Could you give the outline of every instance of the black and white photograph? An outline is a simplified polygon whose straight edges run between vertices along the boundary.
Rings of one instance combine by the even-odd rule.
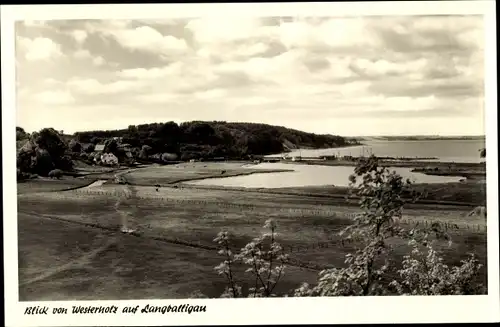
[[[252,304],[273,315],[308,315],[306,306],[293,301],[352,301],[365,296],[378,305],[411,301],[416,316],[426,316],[426,302],[448,299],[490,304],[478,309],[484,319],[498,319],[498,202],[497,192],[496,67],[489,68],[487,52],[496,47],[495,31],[487,32],[486,10],[469,13],[464,10],[441,12],[435,2],[436,11],[411,12],[412,3],[406,3],[404,13],[335,14],[341,3],[319,4],[316,13],[283,3],[258,6],[214,3],[216,14],[176,9],[183,5],[162,5],[166,9],[145,15],[146,3],[120,16],[120,5],[93,5],[96,15],[43,14],[49,10],[32,4],[29,15],[11,22],[10,30],[1,34],[11,32],[12,54],[7,81],[6,52],[2,51],[2,85],[10,84],[12,106],[2,104],[2,116],[14,119],[3,124],[4,172],[4,205],[13,209],[4,213],[5,252],[10,252],[11,297],[17,315],[34,323],[38,312],[47,306],[44,324],[84,324],[87,318],[133,324],[175,315],[199,320],[226,312],[234,317],[224,322],[253,323]],[[491,1],[444,1],[443,9],[464,4],[495,10]],[[477,317],[472,308],[457,305],[447,317]],[[351,302],[352,323],[365,311],[361,302]],[[340,309],[333,309],[331,318],[323,317],[322,323],[334,323]],[[493,69],[494,85],[486,81]],[[397,1],[383,7],[399,6]]]

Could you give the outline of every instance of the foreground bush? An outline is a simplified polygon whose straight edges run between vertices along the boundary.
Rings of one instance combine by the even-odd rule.
[[[452,246],[450,237],[440,227],[437,223],[427,228],[404,229],[399,223],[404,205],[403,194],[412,194],[412,201],[418,200],[419,194],[412,193],[410,180],[404,181],[401,176],[383,167],[379,167],[375,156],[365,160],[360,161],[350,179],[352,193],[358,197],[362,212],[354,218],[353,224],[344,229],[339,236],[345,239],[355,240],[358,245],[354,252],[346,255],[344,267],[323,270],[319,273],[316,285],[304,284],[294,291],[294,296],[367,296],[393,294],[408,295],[457,295],[480,294],[485,292],[484,286],[476,283],[481,266],[473,255],[461,262],[461,266],[450,267],[444,264],[444,260],[434,248],[434,242],[446,240]],[[276,224],[271,220],[265,223],[271,232],[256,239],[248,244],[237,254],[233,254],[230,249],[230,240],[227,232],[221,232],[215,240],[221,248],[220,252],[226,259],[215,269],[226,278],[228,285],[222,297],[243,297],[242,288],[235,281],[234,264],[242,263],[249,266],[246,271],[255,275],[255,287],[248,290],[248,296],[277,296],[273,292],[284,272],[287,259],[276,239]],[[391,237],[406,240],[411,250],[397,268],[390,260],[393,249],[388,241]],[[267,249],[263,246],[265,239],[269,239]],[[389,271],[396,272],[396,277],[390,277]]]
[[[228,232],[220,232],[214,240],[220,247],[219,254],[225,256],[225,260],[219,265],[215,267],[215,270],[226,278],[228,285],[221,297],[240,297],[244,296],[242,288],[237,282],[234,275],[233,268],[235,264],[243,264],[249,267],[244,272],[252,274],[254,281],[254,286],[249,288],[246,293],[248,297],[265,297],[276,296],[273,292],[284,274],[287,257],[279,243],[276,242],[276,231],[277,227],[274,220],[267,220],[264,227],[270,231],[256,238],[249,243],[237,253],[233,254],[230,248],[230,241]]]
[[[457,267],[449,267],[443,263],[443,259],[430,245],[426,245],[423,252],[420,248],[418,242],[411,241],[413,248],[411,254],[404,257],[403,262],[403,267],[399,272],[401,280],[394,280],[389,286],[395,289],[398,294],[423,295],[467,295],[484,293],[486,289],[481,285],[477,285],[474,280],[482,266],[478,262],[473,254],[466,260],[462,260],[462,265]]]

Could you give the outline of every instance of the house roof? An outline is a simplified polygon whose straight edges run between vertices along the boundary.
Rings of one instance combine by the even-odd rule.
[[[99,144],[97,145],[96,145],[94,150],[97,151],[104,151],[105,145],[103,144]]]

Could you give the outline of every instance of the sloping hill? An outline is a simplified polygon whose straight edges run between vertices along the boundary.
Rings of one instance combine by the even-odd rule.
[[[306,148],[324,148],[337,147],[355,144],[355,140],[348,140],[343,137],[334,135],[320,135],[301,131],[281,126],[275,126],[266,124],[212,121],[192,121],[178,125],[174,122],[146,124],[136,126],[132,125],[126,129],[105,131],[92,131],[75,133],[74,137],[83,143],[90,142],[94,144],[113,137],[121,137],[124,143],[139,148],[145,145],[151,146],[151,153],[176,153],[182,156],[182,160],[191,158],[204,157],[224,157],[235,158],[250,155],[262,155],[280,153],[287,149]]]

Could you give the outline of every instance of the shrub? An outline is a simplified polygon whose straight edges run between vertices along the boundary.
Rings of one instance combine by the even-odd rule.
[[[70,156],[66,155],[68,148],[58,132],[51,128],[45,128],[38,132],[34,132],[30,138],[20,150],[17,155],[17,167],[22,171],[28,173],[35,173],[46,177],[50,171],[56,168],[66,170],[71,170],[73,167],[73,163]]]
[[[73,152],[80,153],[82,149],[82,145],[80,143],[75,140],[71,140],[69,143],[69,149]]]
[[[161,156],[161,160],[166,162],[167,161],[174,161],[178,159],[178,158],[177,154],[171,153],[163,153]]]
[[[54,178],[59,179],[63,176],[63,174],[62,170],[58,169],[53,169],[55,170],[50,171],[48,175],[50,178]]]
[[[127,179],[126,181],[125,177],[118,175],[115,178],[115,182],[119,184],[127,184]]]
[[[221,297],[240,297],[244,295],[241,286],[237,285],[234,274],[233,267],[234,263],[242,263],[250,267],[245,271],[252,274],[254,279],[254,286],[248,289],[248,297],[267,297],[274,296],[274,290],[283,276],[288,258],[280,244],[276,240],[277,235],[276,230],[277,226],[274,220],[270,219],[265,222],[264,228],[268,229],[269,233],[264,233],[249,243],[236,254],[233,254],[230,248],[230,238],[228,232],[220,232],[214,240],[220,247],[219,254],[225,256],[225,260],[214,268],[219,274],[225,276],[228,284],[224,292]]]
[[[55,167],[56,167],[62,170],[68,171],[72,171],[73,169],[73,163],[72,159],[70,155],[65,155],[54,159]]]
[[[35,137],[35,143],[41,148],[47,150],[51,157],[56,158],[62,157],[67,149],[67,147],[65,143],[57,131],[52,128],[43,128]]]
[[[92,153],[95,149],[95,145],[92,143],[90,143],[83,146],[83,151],[88,154]]]
[[[28,179],[32,178],[31,174],[23,172],[21,169],[17,168],[17,181],[24,181]]]
[[[117,154],[118,146],[118,142],[114,139],[108,139],[110,140],[106,140],[104,150],[103,152],[106,153],[111,153],[116,155]]]
[[[27,144],[21,148],[17,154],[16,160],[17,168],[24,172],[32,171],[33,167],[32,166],[32,158],[35,154],[34,150],[34,146],[30,143],[32,142],[27,142]]]
[[[139,158],[144,159],[148,159],[148,155],[149,156],[152,149],[152,147],[148,145],[143,145],[141,151],[140,149]]]
[[[476,294],[484,292],[482,285],[479,285],[474,281],[482,265],[478,263],[474,255],[470,254],[468,259],[461,261],[462,265],[457,267],[450,267],[443,263],[443,259],[433,248],[430,244],[426,245],[423,251],[421,250],[418,242],[412,239],[411,244],[413,248],[411,254],[405,256],[403,260],[403,267],[399,271],[401,281],[395,280],[391,282],[390,287],[394,288],[398,294],[417,295],[467,295]]]
[[[48,151],[44,149],[37,147],[34,156],[31,157],[30,171],[34,172],[42,176],[48,176],[48,174],[51,170],[55,169],[55,165],[52,157]]]
[[[16,127],[16,141],[24,140],[28,138],[29,136],[29,134],[25,132],[25,130],[24,129],[20,127]]]

